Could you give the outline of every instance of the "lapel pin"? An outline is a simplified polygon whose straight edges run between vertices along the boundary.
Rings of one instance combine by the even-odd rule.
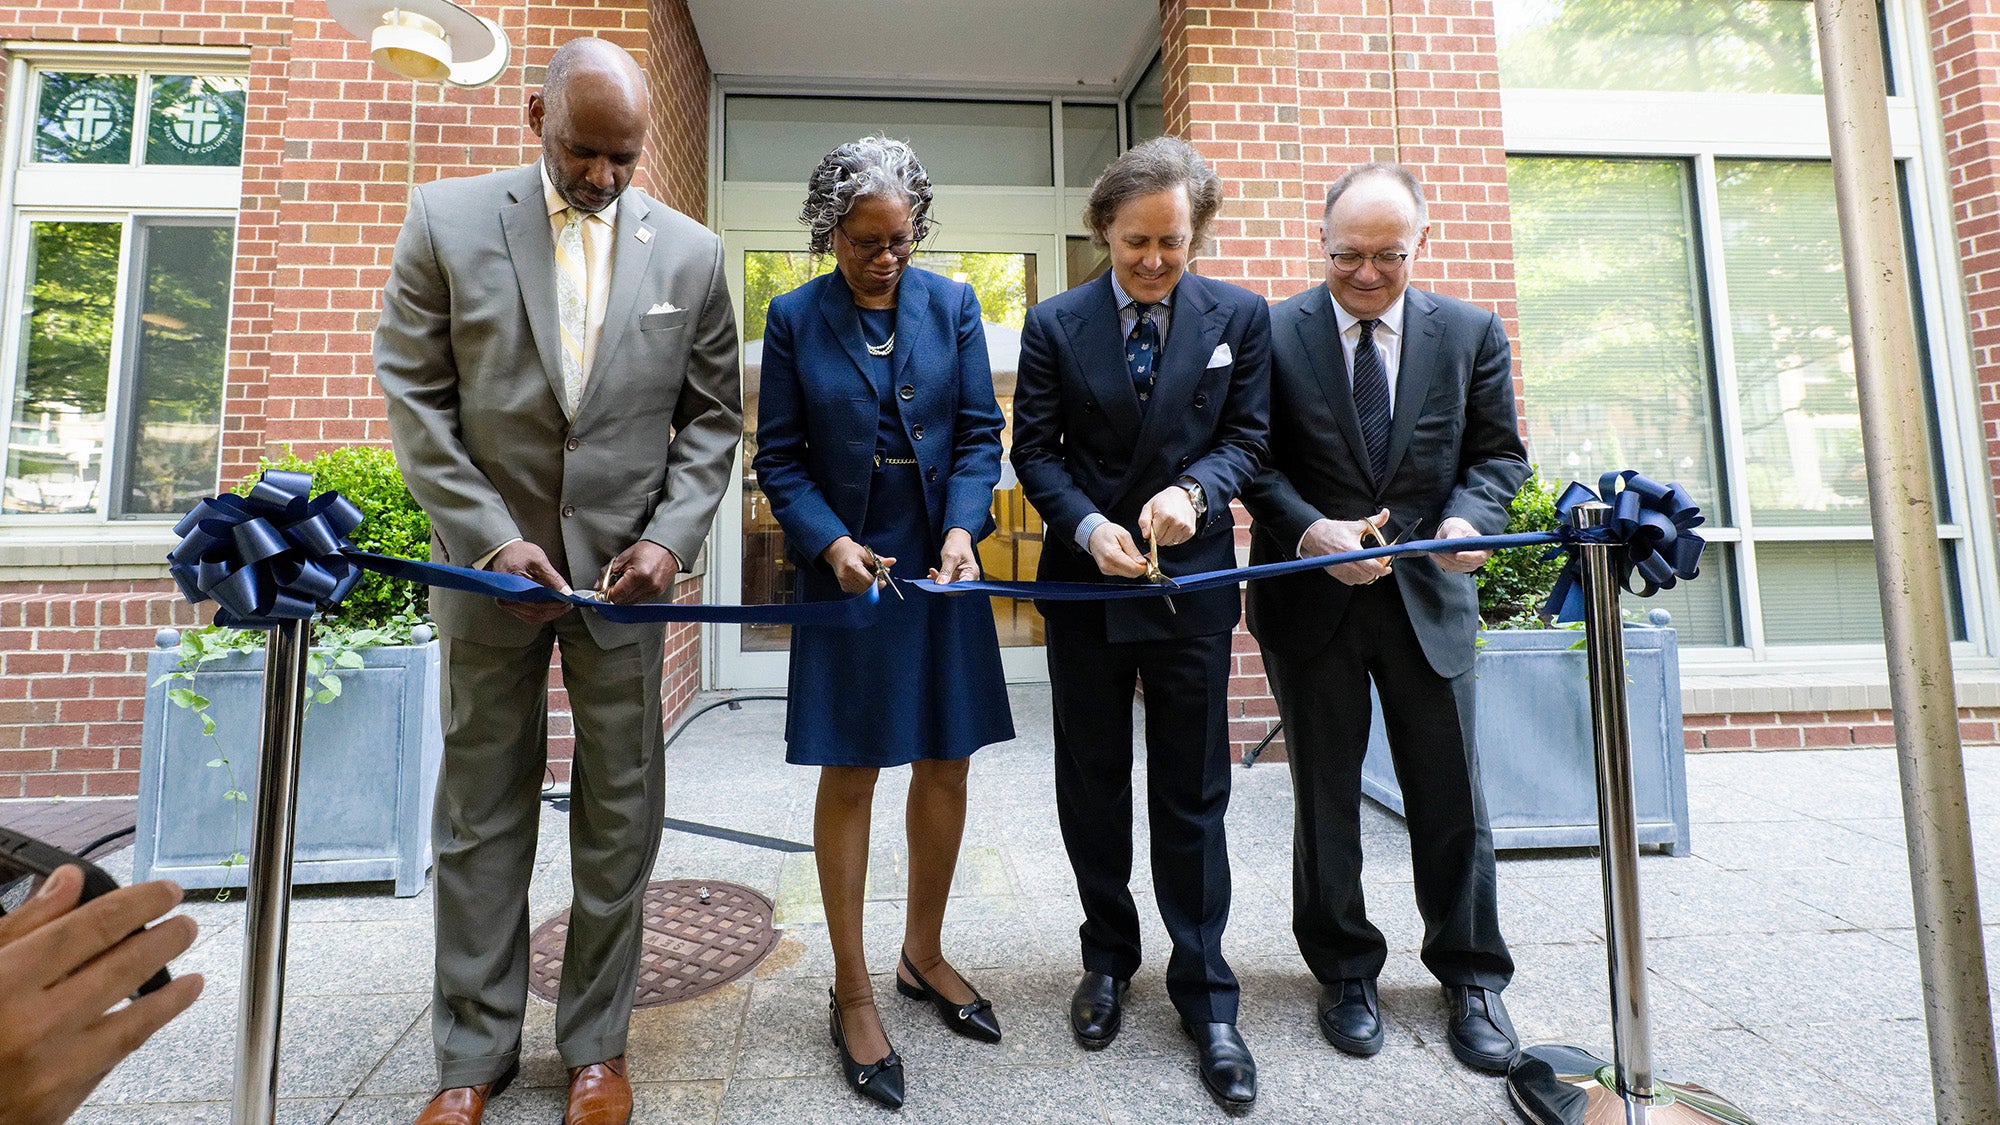
[[[640,226],[634,234],[641,243],[649,243],[652,236],[652,229]]]

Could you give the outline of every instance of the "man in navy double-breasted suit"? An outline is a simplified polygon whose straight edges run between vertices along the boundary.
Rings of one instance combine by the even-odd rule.
[[[1150,545],[1167,576],[1225,569],[1236,564],[1229,504],[1260,469],[1268,424],[1269,316],[1266,302],[1248,290],[1186,273],[1186,265],[1220,202],[1220,181],[1187,143],[1167,136],[1129,150],[1093,186],[1085,217],[1111,257],[1111,273],[1037,305],[1026,317],[1015,399],[1014,467],[1047,528],[1040,580],[1124,582],[1145,576]],[[1238,986],[1220,947],[1231,895],[1223,822],[1230,789],[1226,704],[1232,630],[1239,617],[1239,590],[1233,586],[1159,599],[1042,603],[1053,692],[1056,788],[1060,822],[1086,916],[1080,932],[1084,973],[1071,1005],[1072,1028],[1085,1048],[1102,1047],[1118,1033],[1126,985],[1140,964],[1140,930],[1129,883],[1132,860],[1132,703],[1135,680],[1144,686],[1148,796],[1155,894],[1171,943],[1167,989],[1200,1053],[1200,1076],[1217,1099],[1239,1106],[1255,1099],[1255,1065],[1235,1028]]]

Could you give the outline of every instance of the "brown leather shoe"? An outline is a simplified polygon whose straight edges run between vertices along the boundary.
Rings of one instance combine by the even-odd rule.
[[[477,1086],[446,1088],[439,1091],[416,1117],[415,1125],[477,1125],[481,1122],[487,1101],[500,1095],[518,1074],[517,1062],[492,1083]]]
[[[622,1054],[603,1062],[570,1069],[565,1125],[628,1125],[633,1105],[632,1091],[626,1076],[625,1058]]]

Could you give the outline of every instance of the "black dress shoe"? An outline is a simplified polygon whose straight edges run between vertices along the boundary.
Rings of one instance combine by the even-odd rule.
[[[960,1005],[947,999],[929,984],[904,952],[900,963],[911,979],[907,981],[899,974],[896,980],[897,992],[911,999],[931,1003],[948,1029],[963,1036],[989,1043],[998,1043],[1002,1039],[1001,1030],[991,1004],[974,989],[974,999],[970,1004]]]
[[[1350,1054],[1366,1057],[1378,1053],[1384,1044],[1384,1027],[1380,1017],[1376,982],[1371,979],[1346,979],[1333,986],[1323,987],[1318,1009],[1318,1023],[1323,1034],[1333,1045]]]
[[[1451,1010],[1448,1019],[1448,1037],[1452,1052],[1463,1064],[1488,1073],[1505,1073],[1511,1060],[1519,1049],[1519,1039],[1508,1017],[1498,992],[1476,986],[1446,985]]]
[[[1202,1082],[1216,1099],[1227,1107],[1245,1107],[1255,1101],[1256,1094],[1256,1067],[1250,1052],[1233,1023],[1211,1023],[1195,1024],[1182,1020],[1182,1029],[1196,1044],[1199,1056],[1198,1067]]]
[[[900,1108],[904,1102],[905,1082],[903,1062],[893,1049],[879,1061],[864,1065],[857,1062],[848,1050],[838,1005],[829,987],[830,1035],[839,1053],[845,1078],[850,1087],[858,1093],[892,1109]]]
[[[1129,981],[1114,978],[1102,973],[1086,971],[1082,976],[1072,996],[1070,1008],[1070,1021],[1073,1032],[1081,1045],[1088,1050],[1102,1049],[1116,1037],[1122,1022],[1122,1000],[1129,988]]]

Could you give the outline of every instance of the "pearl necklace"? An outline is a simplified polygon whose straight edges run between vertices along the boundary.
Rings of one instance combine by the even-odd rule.
[[[880,344],[868,343],[864,336],[864,345],[869,355],[877,357],[888,357],[894,352],[895,334],[893,329],[888,338]]]

